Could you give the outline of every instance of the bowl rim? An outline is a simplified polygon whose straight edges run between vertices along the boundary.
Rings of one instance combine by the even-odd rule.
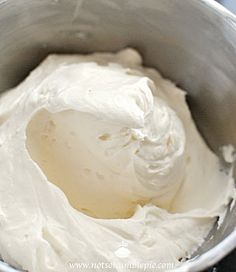
[[[236,227],[232,232],[219,243],[209,250],[201,255],[187,262],[180,267],[171,271],[178,272],[194,272],[200,271],[214,265],[236,248]],[[235,29],[235,36],[236,34],[236,15],[219,3],[214,0],[194,0],[194,1],[204,5],[208,9],[214,12],[221,17],[226,19],[227,23],[230,24],[233,29]],[[5,272],[19,272],[21,271],[16,269],[11,267],[6,263],[0,260],[0,271]],[[0,6],[5,3],[5,1],[0,2]]]
[[[194,272],[201,271],[208,268],[208,267],[212,266],[221,260],[236,248],[236,227],[230,234],[225,237],[222,241],[206,252],[199,256],[182,265],[181,267],[173,271],[177,272]],[[235,31],[236,36],[236,15],[234,14],[220,3],[214,0],[193,0],[199,2],[205,6],[205,8],[209,9],[214,12],[221,17],[225,19],[226,23],[230,25]]]

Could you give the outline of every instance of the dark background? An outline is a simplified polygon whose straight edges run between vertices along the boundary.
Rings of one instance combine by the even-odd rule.
[[[234,251],[217,264],[213,267],[203,272],[236,272],[236,250],[234,250]],[[236,14],[236,0],[219,0],[216,2],[219,2],[234,13]]]

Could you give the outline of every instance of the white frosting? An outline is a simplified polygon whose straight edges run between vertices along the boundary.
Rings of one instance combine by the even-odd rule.
[[[142,67],[140,57],[136,51],[127,49],[116,54],[70,55],[51,55],[18,86],[0,97],[0,254],[5,261],[17,267],[32,271],[67,271],[69,262],[86,263],[106,262],[116,264],[154,261],[155,263],[168,262],[179,265],[178,259],[183,258],[194,251],[203,241],[218,216],[223,214],[230,198],[235,196],[233,180],[220,171],[219,160],[206,146],[195,127],[185,101],[185,93],[169,81],[162,78],[156,70]],[[123,251],[118,247],[122,242],[124,246]],[[123,271],[114,267],[114,271]]]

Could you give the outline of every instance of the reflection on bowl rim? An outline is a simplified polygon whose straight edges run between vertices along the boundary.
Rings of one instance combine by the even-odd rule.
[[[206,252],[199,256],[194,258],[188,262],[184,263],[181,267],[172,271],[179,272],[185,272],[189,271],[193,272],[196,271],[200,271],[215,264],[236,248],[236,229],[225,238],[218,244]],[[208,8],[212,9],[215,13],[223,17],[234,27],[236,33],[236,17],[233,13],[217,2],[213,0],[195,0],[204,5]],[[11,267],[7,264],[0,260],[0,271],[5,272],[20,272],[20,270],[15,269]],[[1,9],[1,4],[5,4],[5,0],[0,3],[0,7]]]

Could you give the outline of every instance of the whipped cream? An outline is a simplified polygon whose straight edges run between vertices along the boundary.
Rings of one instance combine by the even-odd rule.
[[[16,88],[5,93],[0,98],[0,254],[5,261],[18,268],[30,271],[69,271],[71,263],[114,263],[113,271],[123,271],[118,265],[141,262],[170,263],[177,267],[181,264],[180,259],[187,257],[201,244],[218,217],[223,216],[228,203],[235,195],[233,179],[220,170],[220,161],[208,148],[197,131],[185,100],[185,93],[168,80],[162,78],[156,70],[143,67],[140,55],[134,49],[126,49],[115,54],[99,53],[88,55],[51,55],[40,65]]]

